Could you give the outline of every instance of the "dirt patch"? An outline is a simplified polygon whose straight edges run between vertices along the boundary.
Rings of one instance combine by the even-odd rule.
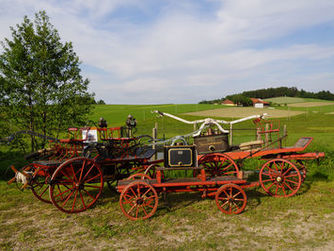
[[[325,113],[329,115],[334,115],[334,112],[329,112],[331,113]]]
[[[250,107],[233,107],[231,108],[220,109],[201,111],[197,112],[185,113],[188,115],[198,116],[217,117],[221,117],[240,118],[249,116],[254,115],[260,115],[264,113],[268,114],[270,118],[276,118],[294,116],[305,113],[306,112],[300,111],[291,111],[272,109],[262,109]]]
[[[323,106],[334,105],[334,102],[303,102],[305,103],[300,103],[290,104],[287,106],[294,107],[312,107]]]

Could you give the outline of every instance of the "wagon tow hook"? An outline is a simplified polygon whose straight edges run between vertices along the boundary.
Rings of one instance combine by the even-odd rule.
[[[10,167],[13,171],[15,174],[15,176],[7,182],[8,185],[12,184],[14,182],[23,184],[23,185],[20,189],[20,190],[24,190],[28,186],[30,181],[32,177],[29,173],[25,171],[21,172],[17,170],[14,166],[15,165],[11,165]]]

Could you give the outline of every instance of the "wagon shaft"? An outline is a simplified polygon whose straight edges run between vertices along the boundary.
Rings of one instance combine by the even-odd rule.
[[[15,182],[18,184],[20,184],[21,185],[17,187],[21,190],[22,190],[28,187],[31,183],[30,183],[33,178],[33,172],[29,170],[26,170],[18,171],[12,164],[11,168],[15,174],[15,176],[6,183],[10,184],[14,182]]]

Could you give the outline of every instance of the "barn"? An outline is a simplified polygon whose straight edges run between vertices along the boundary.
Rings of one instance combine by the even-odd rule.
[[[267,107],[269,106],[269,102],[263,101],[262,99],[256,98],[249,98],[252,100],[253,104],[254,107],[257,108],[262,108]]]
[[[234,104],[234,102],[228,99],[226,99],[220,104],[225,105],[232,106],[236,106],[236,104]]]

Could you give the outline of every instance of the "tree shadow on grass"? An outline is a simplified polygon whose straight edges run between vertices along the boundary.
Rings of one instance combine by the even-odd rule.
[[[102,204],[106,203],[110,202],[113,203],[118,202],[120,197],[120,193],[118,191],[117,193],[116,185],[114,184],[110,187],[109,188],[107,184],[106,185],[106,181],[101,195],[98,201],[98,204]],[[102,202],[103,200],[103,203]]]
[[[203,192],[179,192],[177,193],[167,193],[165,196],[162,192],[159,197],[159,202],[158,211],[162,214],[173,212],[199,202],[203,200],[201,196]],[[264,191],[260,188],[254,188],[252,189],[245,189],[247,197],[247,206],[245,212],[253,209],[261,205],[262,198],[270,196]],[[112,184],[112,189],[109,189],[108,187],[106,183],[100,198],[97,202],[97,205],[101,204],[114,203],[118,203],[120,195],[116,189],[116,184]],[[329,176],[319,172],[315,172],[307,178],[305,182],[301,186],[299,190],[296,195],[301,195],[309,191],[314,181],[329,181]],[[204,199],[215,200],[214,196],[212,196]],[[215,203],[211,206],[216,206]]]
[[[188,193],[176,193],[168,194],[166,201],[161,198],[159,200],[159,206],[158,210],[161,212],[165,211],[168,212],[174,212],[180,209],[191,205],[199,202],[203,200],[201,196],[203,192],[194,192]],[[269,196],[265,193],[260,191],[257,189],[253,189],[249,190],[245,189],[247,197],[247,206],[245,210],[253,209],[257,207],[261,204],[261,198]],[[209,200],[213,201],[212,207],[216,207],[215,200],[215,196],[211,196],[204,199],[205,200]]]
[[[184,192],[182,193],[174,193],[162,194],[159,198],[159,208],[161,208],[157,210],[162,210],[162,211],[166,210],[168,212],[173,212],[181,208],[187,207],[204,199],[201,198],[202,192]]]
[[[311,186],[311,184],[314,182],[304,181],[301,185],[301,186],[297,193],[295,194],[298,195],[302,195],[306,193],[310,190]]]
[[[269,197],[271,196],[267,194],[267,193],[260,188],[256,188],[256,189],[247,190],[245,191],[247,196],[247,205],[243,213],[249,211],[247,210],[252,210],[258,207],[262,202],[262,198]]]
[[[307,176],[305,181],[302,184],[298,192],[297,191],[297,195],[301,195],[307,193],[311,188],[313,183],[319,181],[326,182],[330,182],[329,175],[322,173],[318,171],[316,171],[316,172],[312,174]]]
[[[318,171],[317,171],[311,175],[310,174],[307,178],[307,180],[310,180],[312,184],[315,181],[329,181],[329,176],[326,174],[324,174]]]

